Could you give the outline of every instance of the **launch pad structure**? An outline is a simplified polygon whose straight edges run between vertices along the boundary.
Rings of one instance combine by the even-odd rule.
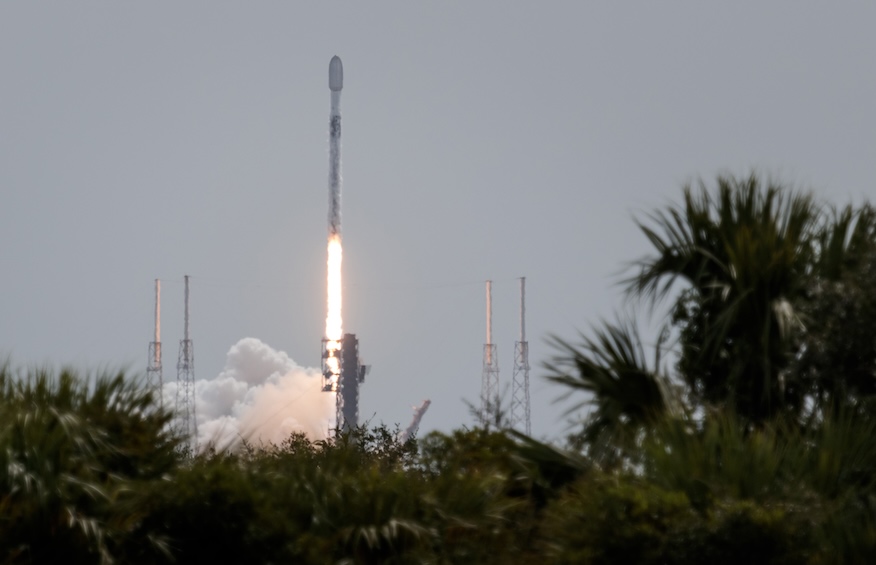
[[[339,349],[331,349],[329,340],[323,338],[322,357],[322,372],[324,379],[323,392],[336,392],[336,432],[344,432],[355,429],[358,425],[359,388],[370,370],[370,366],[362,364],[359,357],[358,340],[355,334],[346,333],[342,338]],[[335,373],[337,367],[339,371]]]

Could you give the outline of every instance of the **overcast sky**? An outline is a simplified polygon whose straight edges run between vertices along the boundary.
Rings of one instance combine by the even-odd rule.
[[[703,2],[155,2],[3,2],[0,6],[0,351],[17,365],[45,363],[144,370],[152,330],[153,278],[163,278],[164,375],[173,380],[183,317],[182,275],[192,275],[191,324],[198,378],[220,374],[228,349],[242,337],[256,337],[306,366],[318,366],[324,322],[328,146],[328,62],[335,53],[343,59],[343,197],[345,330],[358,334],[363,359],[374,366],[360,397],[362,418],[407,425],[415,402],[433,400],[421,431],[472,424],[463,399],[478,399],[485,327],[483,280],[494,279],[494,328],[503,388],[510,382],[517,317],[517,277],[527,276],[527,332],[531,344],[533,433],[556,438],[566,430],[561,407],[551,402],[564,390],[545,382],[542,364],[553,352],[544,340],[552,333],[568,338],[623,306],[617,272],[649,249],[632,219],[679,197],[681,186],[692,179],[761,171],[837,203],[876,198],[876,3]]]

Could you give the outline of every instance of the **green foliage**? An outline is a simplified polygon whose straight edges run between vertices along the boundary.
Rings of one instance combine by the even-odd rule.
[[[650,367],[635,325],[628,323],[604,324],[604,329],[594,329],[595,337],[581,336],[582,343],[579,347],[556,337],[552,340],[559,353],[546,367],[549,371],[548,380],[591,394],[587,403],[594,407],[582,432],[573,438],[573,445],[584,448],[589,456],[606,468],[615,468],[634,459],[643,429],[660,420],[673,410],[676,404],[674,392],[668,378],[660,370],[663,337],[655,349],[654,361]],[[586,403],[579,403],[569,411],[579,410]]]
[[[164,431],[170,415],[155,407],[151,393],[118,375],[103,374],[91,379],[81,379],[67,369],[56,376],[48,371],[34,371],[24,375],[16,374],[4,366],[0,371],[0,540],[8,563],[51,562],[111,562],[131,545],[149,546],[160,552],[164,547],[161,537],[139,529],[141,487],[173,470],[176,464],[176,439]]]
[[[673,321],[681,330],[680,375],[697,401],[710,404],[727,403],[737,413],[759,423],[784,410],[800,410],[802,400],[787,383],[782,371],[788,362],[789,346],[800,326],[795,306],[806,287],[806,276],[814,260],[814,237],[819,218],[817,206],[809,195],[794,192],[776,184],[764,185],[753,175],[746,179],[719,176],[714,194],[702,183],[697,191],[686,186],[682,204],[651,215],[650,225],[638,224],[654,248],[654,254],[640,261],[638,274],[629,280],[630,291],[654,299],[666,294],[677,279],[686,291],[675,307]]]
[[[449,439],[432,436],[427,442],[431,447],[421,456],[414,440],[401,444],[388,428],[362,429],[317,443],[295,434],[278,446],[246,446],[238,452],[206,452],[192,458],[180,454],[178,439],[168,432],[171,416],[156,406],[152,393],[120,374],[81,380],[69,370],[56,376],[44,371],[16,376],[4,369],[0,376],[0,549],[3,562],[151,563],[282,562],[311,563],[476,563],[505,560],[524,548],[525,539],[516,537],[519,519],[530,520],[525,532],[532,538],[534,509],[529,503],[532,482],[524,478],[525,467],[512,455],[515,443],[503,434],[478,430]]]
[[[285,562],[308,563],[400,563],[428,561],[455,563],[480,563],[496,555],[509,555],[508,512],[515,504],[505,496],[508,480],[495,461],[503,458],[483,452],[483,460],[468,460],[462,472],[463,453],[475,453],[470,444],[447,447],[446,456],[453,450],[458,457],[437,459],[441,439],[431,438],[434,460],[418,459],[415,441],[399,444],[392,432],[382,427],[371,430],[363,428],[330,440],[312,442],[300,435],[293,436],[278,447],[248,448],[237,454],[204,454],[179,471],[173,481],[157,486],[148,518],[149,527],[163,527],[176,557],[186,563],[226,561],[258,563]],[[486,434],[495,445],[500,441],[498,434]]]
[[[868,207],[857,212],[860,217],[853,230],[835,225],[833,229],[841,232],[831,239],[848,238],[848,247],[837,250],[832,241],[824,244],[834,257],[823,267],[828,275],[810,280],[806,298],[799,309],[807,330],[799,338],[796,357],[791,367],[812,394],[816,406],[831,410],[850,409],[873,413],[876,396],[876,342],[876,296],[872,282],[876,277],[876,251],[873,247],[873,211]],[[850,218],[851,211],[847,210],[839,220],[844,225]],[[861,242],[861,231],[866,232],[869,249]]]
[[[747,178],[719,177],[713,191],[702,182],[697,188],[684,187],[682,202],[651,214],[640,226],[652,247],[652,253],[638,262],[636,272],[626,281],[629,295],[645,298],[653,308],[672,292],[674,297],[654,356],[659,360],[650,366],[633,323],[604,324],[577,346],[556,338],[557,357],[547,366],[554,381],[591,394],[593,408],[577,438],[587,453],[600,460],[629,461],[629,453],[637,453],[642,430],[668,413],[711,414],[729,410],[757,428],[781,419],[808,426],[824,416],[824,410],[851,409],[871,414],[876,403],[876,298],[871,282],[876,274],[876,211],[868,205],[838,209],[817,205],[811,195],[797,192],[775,183],[763,183],[754,175]],[[670,327],[677,337],[675,373],[665,373],[659,363]],[[683,383],[681,395],[669,383]]]
[[[872,561],[876,553],[876,450],[872,441],[876,427],[876,296],[871,282],[876,276],[876,212],[868,205],[838,209],[816,204],[812,196],[751,178],[719,177],[715,189],[685,187],[681,204],[657,211],[639,226],[653,247],[627,282],[629,295],[645,298],[653,311],[663,298],[673,296],[665,323],[677,337],[675,372],[663,372],[659,360],[650,365],[633,323],[601,325],[578,346],[557,339],[558,357],[548,365],[553,381],[592,395],[587,401],[593,408],[574,437],[582,451],[610,473],[611,488],[599,485],[585,496],[580,486],[570,502],[563,497],[551,503],[550,519],[568,527],[569,545],[557,544],[567,562],[598,562],[602,559],[666,562],[855,563]],[[603,505],[630,513],[607,521],[625,523],[618,533],[607,533],[600,518],[589,518],[576,538],[576,524],[588,512]],[[662,529],[634,514],[635,508],[654,508]],[[683,494],[691,508],[681,512],[669,502],[677,494]],[[665,332],[655,348],[658,360],[665,343]],[[684,385],[679,395],[668,382]]]
[[[729,504],[758,504],[792,514],[809,536],[814,536],[820,548],[835,556],[832,562],[856,563],[876,551],[876,448],[872,440],[876,431],[876,422],[850,410],[826,416],[817,427],[809,429],[778,423],[751,430],[743,420],[725,413],[707,418],[699,428],[682,421],[668,421],[658,425],[647,440],[643,478],[662,488],[685,493],[694,508],[708,516]]]
[[[179,453],[176,439],[166,433],[170,417],[153,406],[150,394],[120,376],[85,382],[68,372],[56,378],[43,375],[5,378],[1,401],[3,450],[0,554],[7,563],[72,561],[79,563],[401,563],[736,563],[801,563],[860,562],[876,550],[873,423],[853,410],[808,429],[774,426],[751,429],[743,420],[715,415],[698,427],[680,421],[654,420],[641,441],[637,469],[606,471],[585,458],[522,435],[477,428],[427,436],[401,445],[387,428],[362,429],[317,443],[295,434],[278,446],[247,446],[236,452],[207,452],[190,459]]]
[[[700,429],[682,420],[667,420],[657,425],[646,441],[645,474],[662,487],[684,491],[698,507],[705,508],[711,500],[728,497],[742,499],[783,499],[801,490],[800,478],[787,475],[804,464],[805,445],[799,433],[771,425],[749,431],[742,420],[722,412],[706,419]]]
[[[668,546],[669,562],[682,564],[709,563],[715,565],[734,565],[739,563],[771,565],[784,565],[818,563],[824,561],[828,554],[820,544],[814,522],[807,513],[809,509],[783,503],[765,504],[749,501],[726,500],[716,503],[704,519],[687,524],[685,529],[676,533]]]
[[[661,557],[666,551],[667,534],[683,524],[693,521],[695,517],[683,493],[666,492],[645,483],[623,480],[610,475],[589,477],[576,483],[572,488],[550,506],[546,512],[544,528],[552,533],[544,548],[554,564],[663,563]]]
[[[457,482],[478,481],[470,484],[476,488],[487,488],[486,492],[469,492],[459,502],[461,506],[466,499],[488,510],[488,529],[472,528],[459,521],[453,529],[452,539],[470,539],[473,544],[464,543],[465,558],[477,563],[497,559],[501,554],[523,562],[536,533],[536,508],[544,502],[548,486],[529,460],[521,456],[521,446],[505,433],[482,428],[458,430],[449,435],[434,432],[421,439],[419,465],[427,477],[449,495],[457,489]],[[462,556],[456,554],[453,563]],[[477,524],[469,519],[469,525]]]
[[[618,563],[655,564],[785,564],[814,562],[821,551],[813,536],[814,526],[798,508],[778,505],[768,506],[749,501],[718,501],[705,513],[696,511],[683,492],[664,489],[634,477],[595,475],[582,480],[551,505],[546,513],[544,528],[553,533],[544,545],[552,563],[597,565]]]

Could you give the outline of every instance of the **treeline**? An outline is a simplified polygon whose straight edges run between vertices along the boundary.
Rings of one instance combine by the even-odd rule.
[[[876,318],[876,215],[869,206],[833,208],[808,195],[756,179],[721,177],[715,187],[686,187],[681,204],[660,209],[639,224],[654,251],[633,265],[625,282],[633,300],[631,312],[582,334],[577,341],[555,339],[556,356],[546,367],[559,393],[578,393],[582,403],[571,415],[578,427],[562,446],[544,443],[503,428],[501,409],[481,416],[482,425],[398,443],[396,431],[378,427],[315,443],[297,435],[280,444],[189,454],[151,391],[121,374],[86,378],[71,372],[0,370],[0,561],[8,563],[500,563],[775,564],[868,563],[876,558]],[[639,317],[664,319],[655,344],[643,343],[636,328]]]

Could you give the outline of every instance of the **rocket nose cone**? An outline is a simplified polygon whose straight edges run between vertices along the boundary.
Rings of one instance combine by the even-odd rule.
[[[343,69],[341,60],[338,56],[334,56],[330,61],[329,70],[329,88],[333,91],[340,91],[343,87]]]

